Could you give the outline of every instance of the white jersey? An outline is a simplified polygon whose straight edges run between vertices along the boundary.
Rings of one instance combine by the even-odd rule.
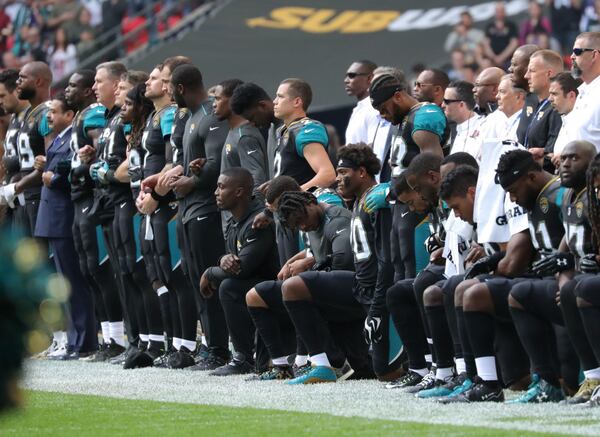
[[[500,157],[508,151],[523,147],[516,142],[516,130],[521,110],[509,117],[497,110],[488,117],[482,128],[482,140],[479,176],[477,183],[474,208],[474,221],[477,225],[477,233],[478,243],[502,243],[507,242],[512,234],[506,214],[507,206],[511,211],[519,207],[512,203],[506,204],[507,194],[496,181],[496,170]],[[520,227],[518,223],[514,227]]]
[[[456,217],[453,211],[450,211],[448,218],[444,223],[444,228],[446,232],[446,236],[444,244],[443,256],[446,260],[444,274],[448,278],[452,276],[464,273],[465,269],[465,256],[470,246],[470,243],[474,236],[474,231],[472,226],[468,223]]]

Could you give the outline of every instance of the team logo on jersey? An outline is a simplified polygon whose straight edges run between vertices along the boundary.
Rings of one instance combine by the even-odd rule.
[[[226,149],[226,153],[228,156],[231,152],[232,148],[231,144],[226,144],[225,149]]]
[[[549,202],[547,198],[545,197],[541,197],[543,198],[540,198],[539,204],[541,211],[545,214],[548,212],[549,208]]]
[[[179,111],[179,118],[182,119],[186,116],[187,112],[187,109],[183,108]]]
[[[537,119],[538,121],[541,120],[542,116],[543,118],[544,112],[545,111],[540,111],[538,114]]]
[[[195,123],[191,123],[190,128],[190,132],[191,134],[194,130],[196,126],[195,127]]]
[[[152,122],[153,124],[153,128],[157,128],[159,125],[160,121],[160,117],[158,115],[154,117]]]
[[[236,240],[236,242],[237,250],[240,251],[242,247],[242,245],[240,241],[238,240]]]
[[[532,115],[533,111],[533,107],[531,106],[527,106],[526,111],[527,118],[528,117],[530,117]]]
[[[584,209],[584,205],[582,201],[578,201],[575,206],[577,218],[581,218],[583,215]]]

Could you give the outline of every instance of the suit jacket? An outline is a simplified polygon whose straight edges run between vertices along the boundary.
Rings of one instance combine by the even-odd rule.
[[[52,171],[54,174],[49,187],[42,186],[41,197],[37,218],[35,232],[35,236],[39,237],[54,238],[72,238],[72,228],[74,212],[73,205],[70,194],[70,185],[67,175],[60,175],[56,173],[56,167],[59,162],[65,160],[69,160],[71,156],[70,142],[71,136],[71,130],[70,128],[61,134],[61,136],[57,136],[48,149],[46,153],[46,165],[44,171]]]

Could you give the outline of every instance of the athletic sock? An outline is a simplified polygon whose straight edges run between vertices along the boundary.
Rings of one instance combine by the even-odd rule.
[[[173,340],[173,347],[177,350],[179,350],[182,344],[182,339],[180,338],[174,337]]]
[[[600,362],[600,308],[593,306],[588,306],[584,307],[579,307],[579,311],[581,315],[582,321],[591,347],[597,360]]]
[[[442,306],[425,306],[425,312],[431,333],[433,346],[436,353],[436,364],[439,371],[439,367],[450,368],[453,363],[453,342],[449,332],[448,324],[446,319],[445,308]]]
[[[287,365],[289,364],[287,356],[282,356],[284,357],[280,357],[272,359],[272,362],[274,366],[282,366]]]
[[[282,357],[284,354],[278,320],[270,309],[262,307],[254,307],[248,306],[248,310],[256,328],[259,336],[260,336],[271,358],[276,357]]]
[[[123,320],[118,322],[109,322],[109,338],[119,345],[125,348],[124,331],[124,324]]]
[[[446,381],[454,375],[453,370],[451,367],[447,367],[443,368],[437,367],[435,376],[437,380]]]
[[[101,330],[104,344],[106,345],[110,343],[110,325],[108,321],[104,321],[100,323],[101,327]]]
[[[477,311],[464,311],[464,319],[466,327],[475,358],[475,362],[478,376],[485,381],[498,381],[494,352],[494,338],[495,334],[494,319],[489,313]]]
[[[484,381],[489,382],[497,382],[498,380],[496,365],[495,356],[487,356],[475,358],[476,367],[478,376]]]
[[[414,369],[409,367],[409,371],[416,373],[422,377],[426,376],[429,372],[429,369],[425,367],[426,368]]]
[[[306,365],[307,363],[308,365],[309,357],[308,355],[296,355],[294,363],[297,367],[301,367]]]
[[[322,328],[325,323],[312,301],[298,300],[291,300],[287,301],[283,300],[289,315],[298,333],[301,337],[306,346],[311,357],[316,354],[322,353],[325,349],[327,333],[326,328]]]
[[[600,380],[600,367],[597,368],[588,370],[584,370],[583,372],[586,379],[593,379]]]
[[[184,347],[191,352],[194,352],[196,348],[196,341],[194,341],[182,339],[181,342],[180,349],[182,345]]]
[[[158,296],[160,312],[163,324],[163,328],[166,332],[169,337],[173,336],[173,323],[171,315],[171,294],[166,286],[163,285],[156,290]]]
[[[466,372],[466,364],[464,358],[456,358],[455,361],[456,373],[459,375]]]
[[[459,337],[461,342],[463,357],[465,364],[467,374],[471,379],[476,375],[476,368],[473,353],[464,318],[464,314],[463,307],[455,307],[457,326]]]
[[[327,354],[323,352],[324,353],[319,353],[315,355],[311,355],[311,363],[315,366],[323,366],[332,367],[328,359]]]
[[[571,281],[566,283],[561,290],[561,303],[560,307],[564,321],[574,348],[584,370],[589,369],[593,369],[600,366],[600,363],[594,353],[583,324],[582,317],[576,302],[576,298],[574,292],[574,286]]]
[[[140,332],[139,336],[142,343],[148,343],[149,339],[149,334],[141,334]]]

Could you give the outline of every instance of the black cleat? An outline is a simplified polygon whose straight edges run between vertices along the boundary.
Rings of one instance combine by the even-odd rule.
[[[487,383],[476,376],[473,386],[470,389],[459,395],[454,397],[445,397],[438,400],[441,404],[455,403],[490,402],[503,402],[505,401],[503,390],[499,383]]]
[[[201,360],[196,364],[190,367],[189,370],[196,371],[203,371],[214,370],[227,364],[227,359],[218,356],[214,354],[210,353],[207,357]]]
[[[398,379],[390,382],[384,386],[386,387],[384,388],[391,389],[406,388],[415,386],[420,383],[423,379],[423,377],[417,373],[412,371],[410,371]]]
[[[172,356],[177,353],[177,350],[173,347],[171,346],[168,350],[161,355],[156,358],[153,363],[153,367],[160,368],[168,368],[168,364],[169,358],[170,360]]]
[[[248,381],[258,381],[277,380],[281,380],[294,379],[295,377],[292,367],[288,365],[284,365],[280,366],[275,366],[265,372],[258,375],[254,375],[246,379]]]
[[[252,373],[254,372],[255,367],[254,363],[252,363],[246,360],[241,361],[235,358],[233,360],[209,373],[209,375],[214,376],[221,376],[240,375]]]
[[[180,350],[176,353],[171,356],[168,363],[168,367],[172,369],[182,369],[190,367],[195,364],[192,352],[188,350],[185,346],[181,346]]]

